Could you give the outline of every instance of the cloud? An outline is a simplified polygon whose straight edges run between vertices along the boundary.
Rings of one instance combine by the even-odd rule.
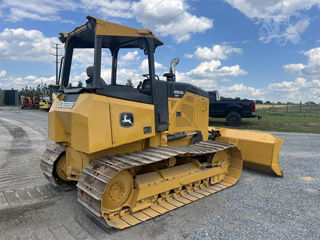
[[[52,57],[50,57],[50,53],[52,53],[52,43],[56,43],[60,41],[54,37],[49,38],[44,36],[42,32],[35,30],[26,30],[22,28],[13,29],[5,28],[0,34],[0,58],[7,59],[15,61],[35,61],[48,62],[52,61]]]
[[[89,66],[93,66],[94,64],[94,49],[74,49],[73,56],[73,60],[72,58],[73,63],[72,68],[75,69],[83,69]],[[109,51],[102,51],[102,53],[101,62],[102,66],[110,66],[112,61],[111,58]]]
[[[142,70],[143,74],[150,72],[148,70],[148,61],[149,60],[145,59],[141,62],[140,69]],[[155,69],[165,69],[165,68],[162,64],[155,61]]]
[[[139,53],[138,51],[134,51],[132,52],[128,52],[124,55],[121,55],[120,57],[120,61],[128,62],[133,61],[139,60],[140,56],[139,57]]]
[[[297,78],[296,77],[295,81],[284,81],[279,83],[275,83],[269,84],[268,89],[278,91],[290,92],[299,90],[301,88],[310,86],[310,83],[307,83],[307,80],[304,78],[299,78],[301,77]]]
[[[197,67],[186,73],[186,75],[192,78],[201,79],[220,79],[224,78],[237,77],[242,75],[246,75],[247,73],[245,70],[241,69],[239,65],[229,66],[222,66],[221,68],[221,64],[220,60],[212,60],[210,61],[204,61],[200,63]]]
[[[176,71],[176,78],[178,82],[184,82],[189,83],[206,90],[213,90],[217,88],[219,82],[228,82],[232,78],[247,74],[246,70],[241,69],[239,65],[229,66],[222,66],[220,60],[212,60],[210,61],[204,61],[194,68],[187,72],[182,72]]]
[[[305,65],[304,63],[290,64],[284,65],[283,68],[288,72],[292,74],[304,76],[314,78],[319,78],[320,76],[320,47],[316,48],[314,48],[304,52],[303,53],[307,58],[307,62]]]
[[[79,4],[78,4],[72,0],[57,0],[53,1],[49,0],[31,0],[27,1],[21,0],[3,0],[0,4],[0,11],[5,9],[8,13],[5,14],[7,20],[17,22],[15,21],[20,21],[24,19],[30,19],[40,21],[56,21],[61,20],[59,13],[63,11],[74,11],[79,8]]]
[[[242,49],[240,48],[235,48],[230,46],[226,44],[221,44],[223,45],[215,45],[211,48],[205,47],[197,47],[197,48],[194,54],[198,59],[203,60],[207,60],[218,59],[223,60],[227,59],[229,54],[236,53],[240,54],[242,53]]]
[[[22,28],[14,29],[10,29],[6,28],[0,34],[0,58],[7,59],[13,61],[36,62],[47,62],[51,63],[55,60],[53,54],[56,52],[53,48],[53,43],[59,43],[58,38],[54,37],[47,37],[43,35],[43,33],[37,30],[26,30]],[[94,58],[94,49],[75,49],[73,55],[73,69],[80,68],[78,67],[84,68],[88,66],[92,66]],[[109,66],[111,63],[111,55],[106,51],[102,51],[102,64]],[[60,45],[59,52],[60,56],[64,54],[64,49],[62,45]]]
[[[301,70],[305,68],[305,65],[301,63],[297,64],[292,64],[284,65],[283,67],[288,73],[292,74],[296,74],[300,75],[301,74]]]
[[[306,18],[301,20],[294,24],[290,24],[287,28],[284,34],[285,37],[293,43],[295,44],[299,43],[300,39],[300,34],[302,34],[307,28],[310,24],[310,19]]]
[[[106,19],[113,18],[125,18],[127,19],[134,18],[146,28],[148,28],[162,36],[172,36],[177,43],[189,40],[192,33],[202,33],[213,27],[213,20],[202,16],[199,17],[189,12],[190,7],[185,0],[162,0],[164,1],[152,0],[129,1],[119,0],[82,0],[78,2],[71,0],[58,0],[54,1],[48,0],[31,0],[27,3],[23,0],[5,0],[0,4],[0,15],[5,15],[1,12],[6,11],[6,20],[13,21],[20,21],[24,19],[30,19],[40,21],[59,21],[65,23],[74,24],[74,21],[67,19],[62,19],[60,15],[64,11],[72,11],[95,12]]]
[[[242,84],[235,84],[231,86],[227,87],[223,86],[219,87],[219,91],[221,96],[228,97],[233,97],[250,98],[254,99],[261,96],[262,95],[262,91],[263,90],[252,87],[245,86],[245,85],[241,83]]]
[[[39,84],[45,84],[49,85],[50,84],[54,84],[55,82],[56,77],[55,76],[47,77],[42,77],[44,76],[38,77],[33,75],[30,75],[22,77],[10,76],[5,76],[0,78],[0,88],[11,89],[11,88],[20,89],[26,86],[36,86]]]
[[[320,6],[320,0],[271,0],[267,1],[251,0],[225,0],[226,2],[249,18],[255,21],[262,21],[264,22],[260,30],[259,36],[261,41],[264,43],[269,43],[274,38],[279,46],[284,46],[289,39],[294,44],[298,44],[300,40],[300,35],[307,29],[310,24],[310,19],[308,18],[298,19],[302,17],[302,12],[307,10],[314,6]]]
[[[253,0],[224,0],[228,3],[233,7],[237,9],[249,18],[252,19],[272,19],[277,20],[285,18],[296,14],[300,11],[309,9],[314,6],[320,6],[320,0],[294,0],[290,1],[286,0],[271,0],[267,1]]]
[[[297,78],[292,81],[286,81],[274,83],[269,84],[266,88],[256,88],[251,86],[247,86],[242,83],[237,83],[230,86],[218,85],[220,86],[214,88],[219,90],[221,96],[228,97],[237,97],[258,100],[277,102],[279,101],[284,103],[289,102],[293,102],[297,103],[301,101],[304,102],[311,101],[320,102],[320,80],[308,80],[304,78]]]
[[[159,2],[158,0],[142,0],[135,3],[132,7],[132,11],[136,17],[136,20],[140,23],[145,27],[148,28],[162,36],[172,36],[177,43],[189,40],[192,33],[202,33],[209,29],[213,27],[213,20],[205,17],[198,17],[192,14],[188,11],[189,7],[185,0],[164,0]]]
[[[6,76],[7,72],[4,70],[3,69],[0,73],[0,78],[2,78]]]
[[[192,34],[197,33],[202,33],[213,27],[213,20],[202,16],[199,17],[189,12],[190,7],[185,0],[145,0],[135,1],[113,0],[115,1],[107,0],[98,0],[94,1],[88,0],[82,0],[81,3],[85,11],[94,11],[101,15],[103,19],[118,18],[125,18],[127,19],[134,18],[146,28],[150,29],[154,32],[162,36],[171,36],[178,43],[189,40]]]
[[[88,12],[90,11],[92,12],[96,12],[101,15],[105,18],[131,18],[134,16],[132,11],[131,9],[135,2],[119,0],[81,0],[81,4],[83,9]]]
[[[310,101],[315,101],[320,102],[320,82],[318,79],[308,80],[304,78],[299,77],[292,81],[284,81],[282,82],[269,84],[266,91],[269,95],[269,99],[277,99],[273,101],[278,101],[280,100],[284,102],[291,101],[291,102]]]
[[[186,53],[185,52],[184,57],[190,59],[194,57],[194,55],[192,54]]]

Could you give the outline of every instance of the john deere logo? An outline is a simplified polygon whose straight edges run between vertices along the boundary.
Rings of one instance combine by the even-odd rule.
[[[134,125],[134,117],[132,113],[124,112],[125,113],[121,113],[120,116],[120,125],[123,127],[130,127]]]

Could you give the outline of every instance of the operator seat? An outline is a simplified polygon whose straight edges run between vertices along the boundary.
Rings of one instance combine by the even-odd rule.
[[[93,83],[94,67],[92,66],[88,66],[90,67],[87,67],[86,71],[88,78],[86,81],[87,87],[93,87]],[[98,87],[104,87],[108,86],[107,85],[104,80],[100,77],[99,81],[99,85],[101,85]]]
[[[151,92],[150,79],[145,79],[143,82],[141,89],[141,90],[140,92],[147,95],[151,95]]]

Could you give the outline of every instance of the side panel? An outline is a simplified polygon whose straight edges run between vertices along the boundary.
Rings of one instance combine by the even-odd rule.
[[[58,143],[66,143],[70,144],[72,148],[82,152],[89,153],[100,151],[112,147],[112,142],[110,124],[110,112],[108,99],[109,98],[93,94],[79,94],[81,95],[72,94],[59,97],[61,99],[55,99],[49,113],[48,137],[52,140]],[[72,108],[67,108],[59,107],[59,105],[62,101],[75,104]]]
[[[209,99],[192,93],[186,92],[182,98],[169,98],[168,107],[169,105],[169,123],[170,121],[169,130],[169,134],[173,134],[181,132],[191,132],[199,130],[201,131],[203,136],[203,140],[206,141],[208,137],[208,127],[209,105]]]
[[[73,148],[83,152],[90,153],[100,151],[104,149],[112,147],[111,131],[110,126],[110,111],[108,98],[99,95],[91,94],[81,94],[78,99],[75,106],[72,114],[71,133],[71,145]]]
[[[112,133],[112,142],[114,147],[125,144],[130,143],[143,139],[151,137],[155,135],[154,112],[154,106],[150,104],[147,104],[113,98],[109,98]],[[121,121],[126,119],[128,119],[124,122],[129,124],[122,124]],[[129,116],[132,115],[133,119]]]
[[[153,105],[141,103],[107,97],[95,94],[89,94],[85,93],[79,95],[73,94],[62,96],[54,101],[53,105],[49,113],[49,118],[48,135],[50,139],[58,143],[65,143],[70,144],[73,149],[88,154],[109,149],[118,146],[134,142],[151,137],[155,135],[154,120],[154,109]],[[131,121],[128,117],[130,114],[133,116],[132,125],[125,126],[121,124],[121,116],[127,113],[126,120]],[[58,106],[63,101],[69,103],[75,102],[73,108],[62,108]]]

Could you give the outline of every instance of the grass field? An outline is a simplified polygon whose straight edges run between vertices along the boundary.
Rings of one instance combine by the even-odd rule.
[[[257,107],[257,114],[263,117],[260,121],[256,118],[250,119],[243,119],[242,124],[238,127],[234,127],[240,129],[249,129],[270,131],[293,132],[320,133],[320,104],[314,105],[301,105],[298,104],[294,105],[269,105],[266,107]],[[215,126],[226,126],[225,119],[210,119],[210,125]]]

